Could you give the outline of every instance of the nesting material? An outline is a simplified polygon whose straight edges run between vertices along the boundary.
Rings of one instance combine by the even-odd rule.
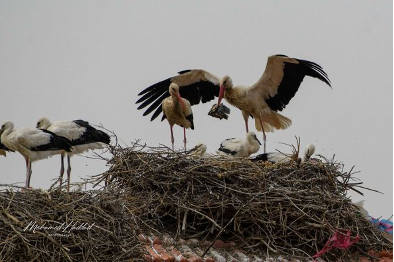
[[[22,192],[17,192],[13,190],[0,191],[0,261],[128,261],[132,258],[136,261],[142,261],[140,242],[138,241],[134,218],[128,211],[133,209],[133,200],[124,195],[120,197],[117,192],[102,191],[76,192],[68,193],[55,191],[47,192],[32,189]]]
[[[214,104],[208,114],[209,115],[216,118],[223,119],[223,118],[227,120],[230,113],[230,109],[222,103],[218,106],[217,104]]]
[[[247,159],[227,159],[216,157],[199,159],[188,157],[183,153],[172,153],[164,148],[144,148],[136,144],[133,148],[117,148],[113,150],[114,157],[109,163],[111,168],[96,181],[109,181],[108,187],[124,192],[134,199],[136,205],[141,207],[134,214],[157,232],[168,232],[174,236],[193,237],[204,239],[218,238],[227,241],[234,241],[251,252],[258,252],[291,256],[312,256],[317,253],[337,230],[342,232],[351,231],[352,236],[358,235],[362,238],[348,250],[333,250],[322,257],[330,260],[353,254],[357,251],[364,252],[369,249],[391,249],[391,245],[371,223],[367,221],[346,195],[348,189],[360,192],[361,182],[355,182],[352,171],[345,172],[343,164],[330,160],[315,161],[298,164],[293,161],[275,165],[259,161],[253,162]]]
[[[344,232],[350,229],[352,238],[358,234],[361,239],[348,250],[333,249],[321,257],[327,261],[348,261],[357,254],[372,249],[379,251],[392,249],[392,245],[373,224],[367,221],[346,195],[348,189],[360,191],[360,182],[354,181],[352,171],[344,172],[342,164],[329,160],[306,162],[298,165],[293,161],[275,165],[258,161],[253,162],[247,159],[201,158],[191,157],[184,153],[173,152],[167,148],[149,148],[136,144],[129,148],[112,147],[113,158],[108,160],[109,170],[86,181],[89,186],[108,184],[95,191],[69,192],[30,190],[21,192],[16,189],[0,190],[0,261],[132,261],[143,261],[143,255],[138,235],[152,232],[158,236],[166,233],[177,239],[197,238],[203,243],[207,240],[213,243],[219,240],[234,242],[236,247],[252,255],[279,257],[299,257],[303,261],[317,253],[337,230]],[[61,229],[49,229],[23,230],[32,222],[39,226],[60,226],[64,223],[86,224],[81,230],[72,230],[70,236],[59,236]],[[208,252],[209,247],[201,245],[201,256]]]

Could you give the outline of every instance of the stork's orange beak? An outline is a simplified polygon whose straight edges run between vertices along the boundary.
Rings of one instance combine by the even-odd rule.
[[[221,85],[220,88],[218,102],[218,106],[219,106],[224,95],[225,89],[223,85]]]

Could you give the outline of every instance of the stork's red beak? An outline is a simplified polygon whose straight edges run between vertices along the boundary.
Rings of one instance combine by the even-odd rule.
[[[220,88],[218,102],[218,106],[219,106],[224,95],[225,89],[226,88],[222,85],[220,85]]]
[[[178,100],[182,107],[184,111],[186,111],[186,107],[183,100],[180,95],[178,91],[176,94]]]

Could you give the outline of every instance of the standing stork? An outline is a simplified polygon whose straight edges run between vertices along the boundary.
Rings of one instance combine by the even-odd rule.
[[[1,141],[6,147],[12,150],[17,151],[25,158],[26,166],[26,190],[30,185],[30,180],[32,172],[31,163],[35,161],[47,158],[55,154],[60,153],[60,150],[71,151],[71,142],[66,138],[58,136],[50,131],[33,128],[26,128],[14,129],[14,123],[7,121],[1,126]]]
[[[73,151],[71,152],[64,150],[61,153],[60,187],[61,189],[64,171],[64,156],[67,154],[68,167],[67,172],[67,191],[69,191],[70,183],[71,166],[70,161],[71,156],[75,154],[79,154],[89,150],[98,149],[103,148],[104,145],[110,143],[110,139],[109,135],[102,131],[98,130],[93,127],[87,122],[82,120],[66,121],[56,121],[51,123],[49,119],[45,117],[43,117],[38,120],[37,124],[37,128],[50,131],[56,134],[56,135],[64,137],[71,141]]]
[[[174,151],[174,142],[173,129],[173,125],[176,124],[183,127],[184,135],[184,148],[186,152],[186,128],[190,128],[194,131],[193,115],[190,102],[180,96],[179,91],[179,86],[174,83],[170,83],[169,89],[170,97],[165,98],[162,102],[162,108],[163,114],[168,121],[170,125],[171,135],[172,148]]]
[[[154,111],[150,121],[152,121],[156,118],[163,112],[161,120],[162,121],[167,118],[171,128],[171,138],[172,146],[174,145],[174,141],[172,127],[175,123],[184,127],[184,137],[185,149],[186,147],[186,141],[185,128],[190,128],[194,129],[191,106],[201,103],[209,102],[219,95],[219,82],[218,78],[209,73],[202,70],[194,70],[194,72],[190,74],[191,70],[180,71],[178,76],[172,77],[150,86],[145,89],[138,94],[140,97],[136,104],[141,103],[137,109],[142,109],[149,105],[150,105],[143,114],[144,117]],[[211,85],[214,81],[215,85]]]
[[[288,57],[284,55],[273,55],[268,58],[266,68],[263,74],[255,84],[250,86],[239,85],[234,87],[230,76],[225,76],[221,79],[208,72],[200,69],[180,71],[180,75],[175,76],[151,86],[139,94],[145,94],[138,102],[145,102],[139,107],[141,108],[151,104],[144,114],[147,114],[154,110],[166,96],[166,90],[162,86],[166,84],[174,83],[178,84],[182,95],[182,90],[188,94],[187,99],[193,104],[194,100],[200,102],[201,92],[191,92],[198,87],[213,98],[213,95],[217,96],[217,91],[219,90],[218,106],[220,105],[222,98],[241,110],[245,122],[246,132],[249,132],[248,121],[249,116],[254,117],[256,129],[263,132],[264,146],[264,152],[266,152],[266,136],[265,132],[271,132],[275,129],[286,129],[291,125],[292,121],[288,118],[278,113],[278,111],[282,111],[294,96],[305,76],[317,78],[332,87],[328,76],[319,64],[305,60]],[[152,118],[156,117],[162,111],[157,109]]]

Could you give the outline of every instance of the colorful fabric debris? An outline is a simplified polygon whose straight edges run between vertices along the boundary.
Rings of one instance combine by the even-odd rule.
[[[321,251],[320,251],[315,255],[313,257],[314,259],[318,257],[331,250],[332,248],[347,249],[352,245],[360,240],[360,236],[358,234],[352,241],[350,235],[350,230],[347,231],[346,234],[342,233],[341,232],[337,230],[334,234],[327,242]]]
[[[392,234],[393,234],[393,222],[389,220],[383,219],[376,219],[372,217],[370,217],[370,221],[378,226],[379,230]]]

